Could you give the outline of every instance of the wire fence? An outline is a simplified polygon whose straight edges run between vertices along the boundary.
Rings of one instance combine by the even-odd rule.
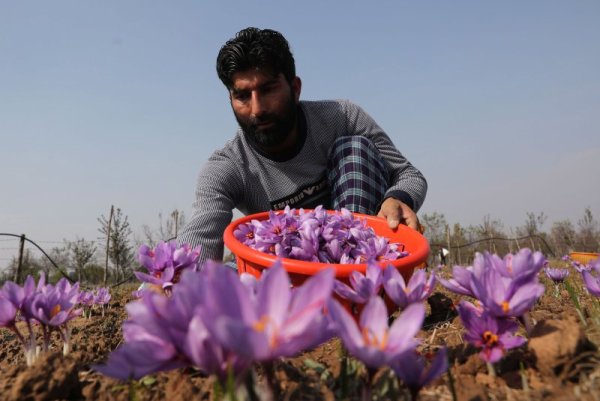
[[[475,252],[488,251],[492,253],[497,253],[500,243],[505,251],[512,252],[513,248],[512,243],[517,250],[524,248],[520,243],[529,240],[529,244],[534,251],[537,248],[546,255],[552,257],[556,257],[555,253],[544,237],[537,235],[528,235],[519,237],[492,237],[480,238],[469,242],[457,244],[436,242],[437,243],[430,243],[431,252],[430,259],[435,259],[436,257],[440,259],[441,264],[447,264],[451,263],[460,264],[467,264],[471,262]],[[449,253],[445,256],[442,251],[445,248]],[[468,252],[464,254],[460,251],[467,248]],[[482,243],[487,246],[481,247]],[[537,240],[537,244],[533,241]]]
[[[4,236],[15,237],[20,239],[21,246],[19,248],[19,260],[17,268],[15,273],[14,280],[15,282],[19,283],[21,278],[20,275],[23,255],[24,243],[26,241],[34,246],[49,260],[52,265],[61,275],[72,283],[76,282],[64,271],[58,265],[48,254],[46,251],[35,242],[28,238],[23,234],[19,235],[10,233],[0,233],[0,236]]]

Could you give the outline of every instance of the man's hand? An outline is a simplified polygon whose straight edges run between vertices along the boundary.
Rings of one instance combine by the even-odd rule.
[[[387,219],[388,224],[391,229],[396,229],[399,224],[404,224],[411,228],[420,231],[421,226],[415,213],[408,205],[394,198],[387,198],[382,204],[377,216],[382,217]]]

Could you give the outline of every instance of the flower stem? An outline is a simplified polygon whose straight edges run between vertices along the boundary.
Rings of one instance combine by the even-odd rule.
[[[492,363],[488,362],[486,362],[487,367],[488,371],[488,374],[492,377],[496,377],[496,372],[494,367]]]
[[[372,390],[373,384],[372,382],[374,378],[376,372],[372,369],[367,367],[366,372],[367,370],[367,375],[365,383],[362,390],[362,401],[372,401]]]
[[[248,397],[250,401],[259,401],[259,398],[255,390],[254,372],[255,371],[251,370],[246,374],[245,380],[246,392],[247,390]]]
[[[340,341],[340,350],[339,352],[341,360],[340,374],[339,378],[340,392],[340,399],[347,399],[348,389],[348,355],[346,349]]]
[[[448,385],[450,389],[450,391],[452,395],[452,399],[453,401],[457,401],[458,399],[456,392],[454,378],[452,372],[452,367],[449,362],[447,371],[448,377]]]
[[[529,312],[526,312],[521,316],[519,318],[523,324],[524,325],[527,336],[529,338],[533,329],[533,323],[530,316]]]
[[[274,361],[270,361],[263,363],[263,366],[265,374],[266,383],[269,390],[272,393],[274,401],[275,400],[279,399],[279,384],[276,379],[275,374],[275,370]]]

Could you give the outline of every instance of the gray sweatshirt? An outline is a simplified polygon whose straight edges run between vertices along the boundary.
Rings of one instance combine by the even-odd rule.
[[[364,110],[349,101],[300,101],[302,141],[296,152],[285,159],[274,160],[262,154],[248,143],[240,128],[235,137],[227,142],[223,148],[214,152],[199,173],[193,206],[193,215],[178,237],[178,244],[188,243],[194,246],[201,245],[201,261],[211,259],[220,261],[223,256],[223,232],[232,219],[234,207],[246,214],[282,209],[287,205],[294,208],[312,208],[321,204],[329,208],[330,193],[326,177],[328,153],[335,139],[345,135],[361,135],[370,139],[380,151],[389,172],[391,185],[386,194],[407,203],[416,212],[424,202],[427,186],[425,178],[396,148],[388,136]]]

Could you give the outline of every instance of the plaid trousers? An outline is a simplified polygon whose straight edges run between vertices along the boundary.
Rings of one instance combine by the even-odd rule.
[[[375,215],[378,210],[388,188],[388,172],[383,162],[382,156],[371,140],[362,136],[343,136],[336,139],[330,151],[328,163],[328,182],[331,189],[333,209],[338,210],[343,207],[353,212]]]

